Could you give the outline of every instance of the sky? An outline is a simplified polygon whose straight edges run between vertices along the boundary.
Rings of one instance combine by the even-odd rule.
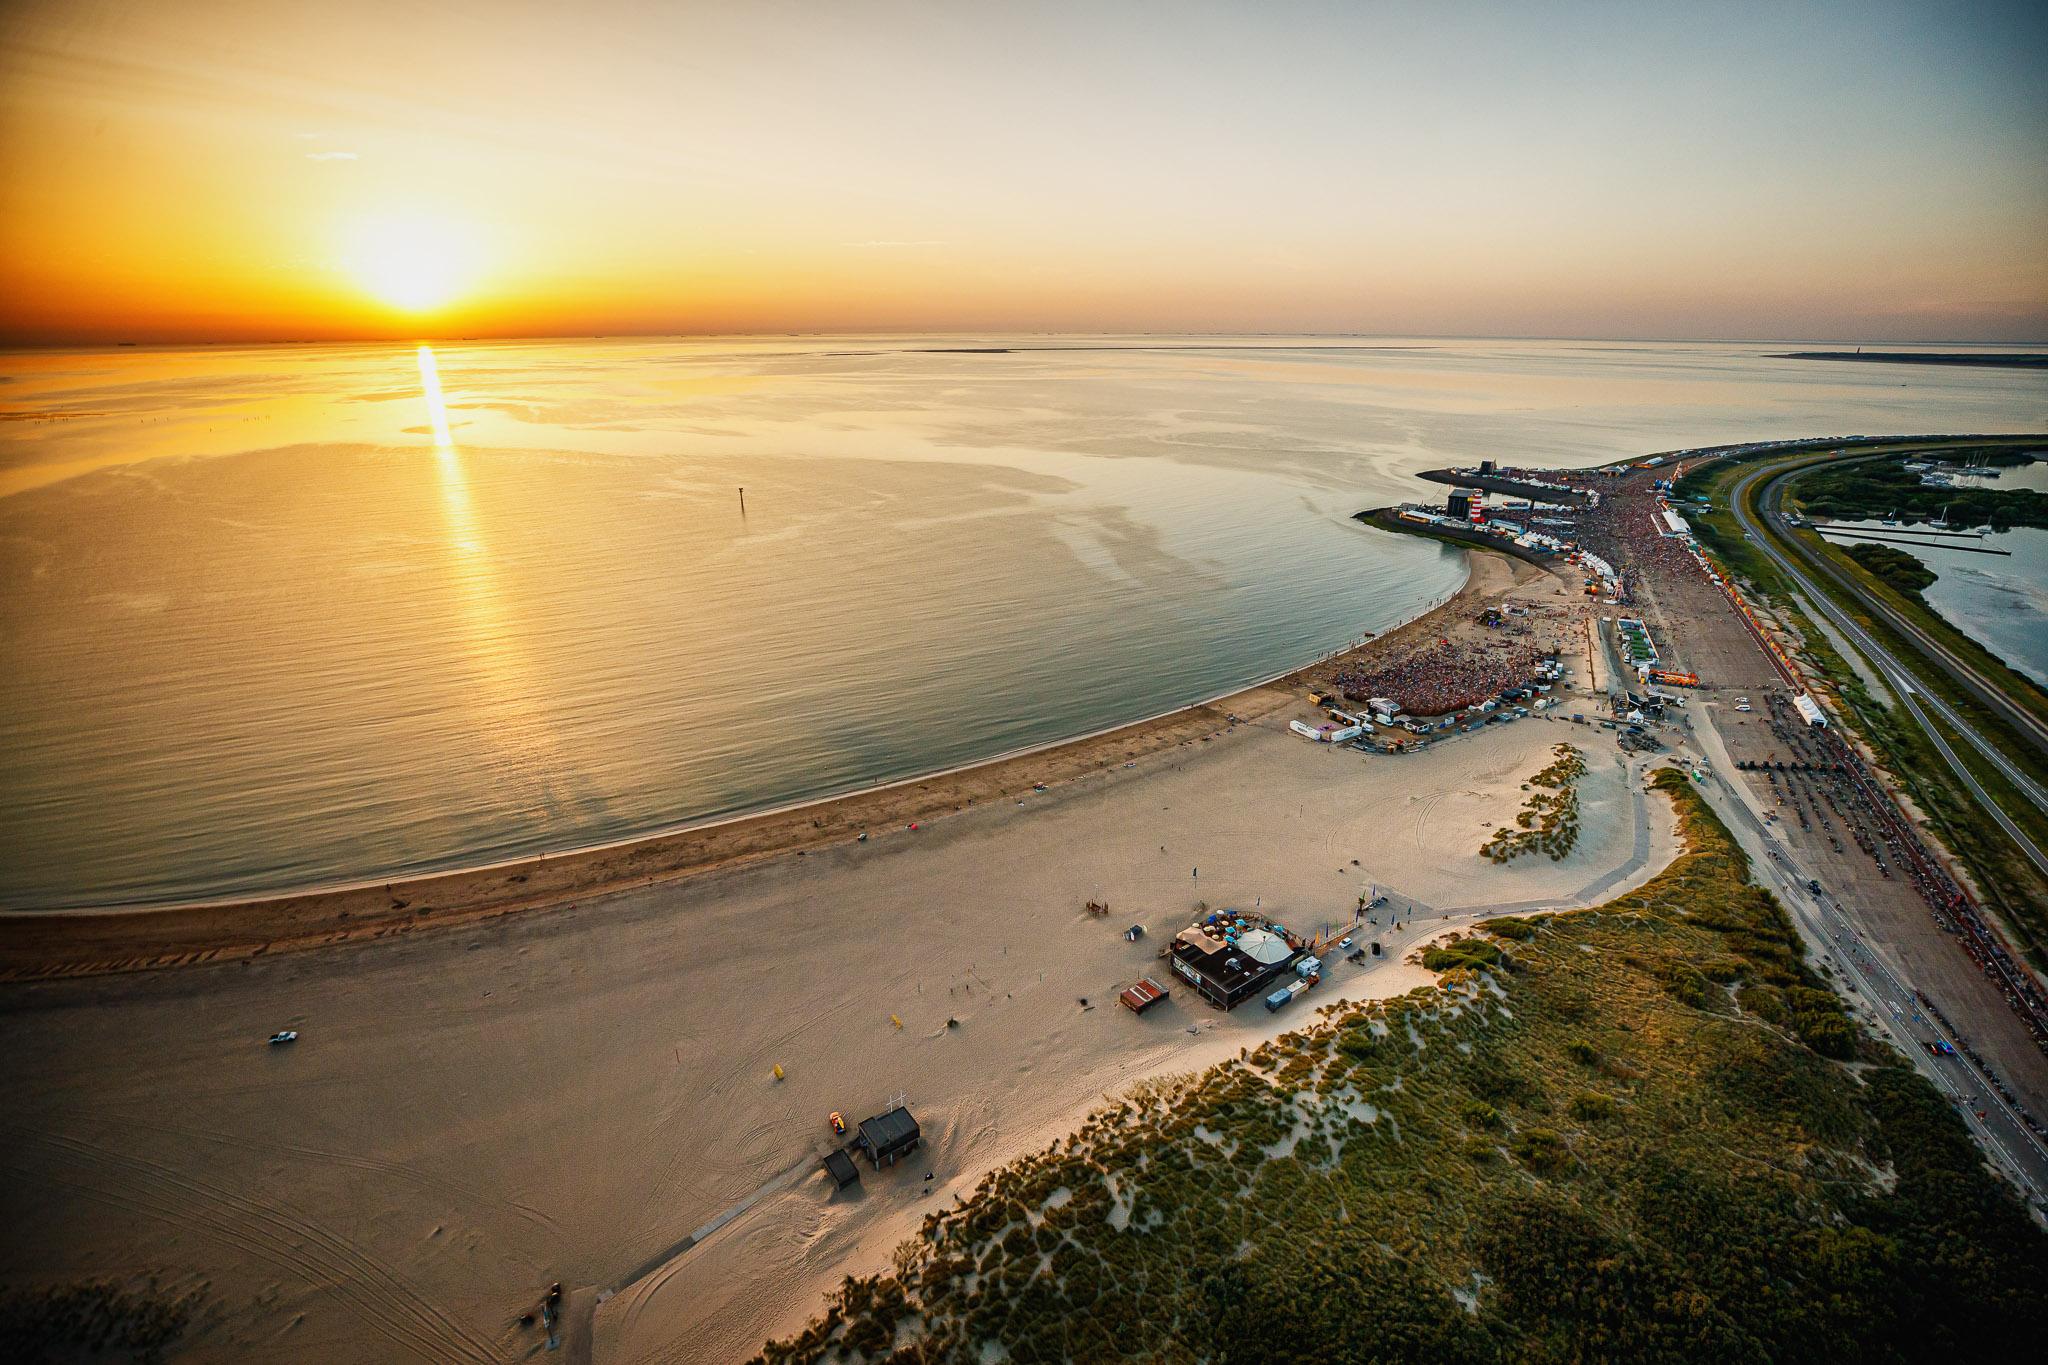
[[[524,0],[12,0],[0,4],[0,343],[844,331],[1276,332],[1423,335],[2036,342],[2048,337],[2048,5],[1919,3],[1178,3]]]

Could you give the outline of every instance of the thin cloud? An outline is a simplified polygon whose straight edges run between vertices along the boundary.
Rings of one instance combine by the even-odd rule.
[[[872,240],[860,242],[850,242],[842,245],[852,249],[890,249],[938,247],[948,245],[944,240],[930,239],[926,240]]]
[[[356,152],[335,150],[315,152],[305,154],[306,159],[318,162],[341,161],[354,161],[359,160],[359,156]]]

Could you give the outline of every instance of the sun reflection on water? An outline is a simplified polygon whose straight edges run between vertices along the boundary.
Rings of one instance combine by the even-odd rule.
[[[482,526],[462,452],[453,442],[436,357],[430,345],[418,347],[418,363],[423,395],[431,419],[444,516],[456,560],[451,570],[459,591],[467,655],[475,670],[474,687],[468,699],[477,716],[479,746],[500,784],[500,791],[536,820],[548,820],[561,812],[557,781],[564,768],[562,752],[539,700],[535,672],[524,648]]]
[[[416,351],[424,398],[427,405],[436,447],[446,449],[453,445],[435,354],[430,346],[420,345]]]

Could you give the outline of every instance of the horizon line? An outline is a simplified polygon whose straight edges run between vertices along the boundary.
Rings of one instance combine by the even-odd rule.
[[[1168,339],[1227,338],[1405,341],[1597,342],[1639,344],[1734,345],[1811,345],[1896,347],[1935,346],[2012,349],[2048,346],[2048,338],[2027,340],[1879,339],[1846,337],[1618,335],[1585,333],[1391,332],[1239,329],[1185,330],[936,329],[907,327],[876,327],[859,329],[732,331],[493,332],[465,334],[389,333],[328,337],[236,337],[188,338],[139,336],[110,339],[23,339],[0,333],[0,353],[75,350],[230,348],[234,347],[459,345],[505,343],[739,339],[748,340],[788,340],[845,338],[1002,338],[1151,338]]]

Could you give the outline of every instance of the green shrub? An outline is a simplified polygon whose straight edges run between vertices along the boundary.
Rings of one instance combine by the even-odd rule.
[[[1438,972],[1449,971],[1459,967],[1486,968],[1501,964],[1504,955],[1497,946],[1482,939],[1473,938],[1456,940],[1425,950],[1422,961],[1427,970]]]
[[[1498,1129],[1501,1125],[1501,1118],[1497,1109],[1492,1105],[1474,1098],[1461,1105],[1460,1115],[1469,1126],[1482,1129]]]
[[[1571,1116],[1590,1121],[1598,1121],[1612,1116],[1615,1111],[1614,1101],[1608,1096],[1599,1093],[1587,1092],[1574,1097],[1569,1106]]]
[[[1538,931],[1538,926],[1528,920],[1515,917],[1497,917],[1479,923],[1478,928],[1495,936],[1521,942],[1533,941]]]
[[[1689,964],[1673,960],[1667,960],[1659,964],[1656,974],[1667,991],[1680,1002],[1695,1008],[1706,1008],[1716,995],[1704,974]]]
[[[1781,991],[1775,987],[1767,985],[1744,985],[1737,990],[1737,1000],[1742,1008],[1771,1023],[1785,1026],[1790,1020],[1790,1011],[1786,1008]]]
[[[1713,955],[1698,962],[1698,970],[1708,979],[1722,985],[1732,984],[1744,977],[1745,965],[1741,958],[1730,955]]]
[[[1547,1128],[1531,1128],[1523,1132],[1516,1141],[1513,1148],[1515,1156],[1522,1164],[1539,1173],[1548,1173],[1561,1167],[1569,1156],[1569,1148],[1560,1134]]]

